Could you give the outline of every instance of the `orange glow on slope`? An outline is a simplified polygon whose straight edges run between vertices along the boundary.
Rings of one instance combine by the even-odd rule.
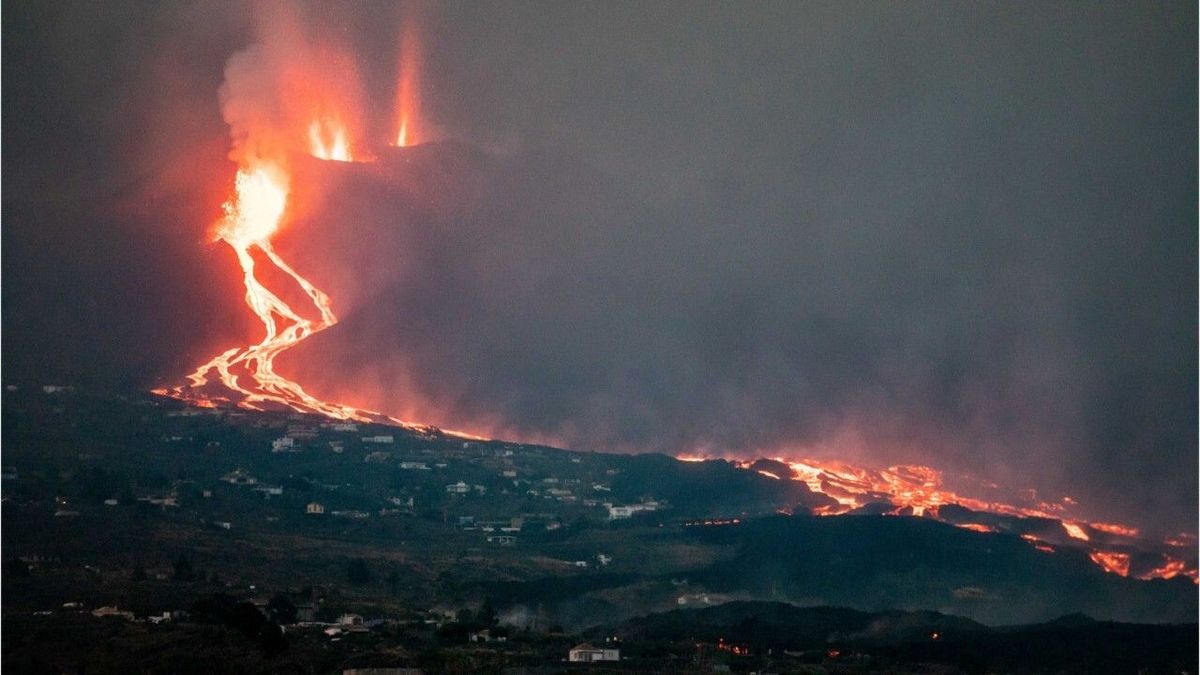
[[[417,133],[419,105],[420,72],[422,61],[418,19],[412,5],[408,5],[404,18],[400,43],[397,80],[395,96],[395,139],[393,144],[398,147],[406,147],[418,142]]]
[[[1127,537],[1135,537],[1139,535],[1138,528],[1123,526],[1124,525],[1100,522],[1093,522],[1088,524],[1092,529],[1111,534]]]
[[[1191,577],[1195,580],[1197,576],[1197,570],[1188,570],[1185,563],[1181,560],[1168,560],[1167,563],[1144,574],[1138,576],[1142,579],[1170,579],[1181,575],[1185,575]]]
[[[1088,556],[1098,565],[1107,571],[1122,576],[1128,576],[1130,568],[1130,558],[1129,554],[1111,552],[1097,551],[1091,551]]]
[[[1047,543],[1032,535],[1028,534],[1023,534],[1019,537],[1031,543],[1036,550],[1048,553],[1054,553],[1055,549]]]
[[[1167,545],[1175,547],[1194,548],[1196,545],[1196,536],[1188,533],[1180,533],[1173,537],[1167,537],[1164,541]]]

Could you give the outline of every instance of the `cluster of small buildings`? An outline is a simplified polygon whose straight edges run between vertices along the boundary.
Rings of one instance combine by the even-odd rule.
[[[568,653],[568,662],[595,662],[616,661],[620,661],[620,650],[615,648],[603,647],[596,647],[588,643],[582,643],[570,649]]]
[[[614,520],[630,518],[636,514],[644,512],[652,512],[657,510],[662,506],[660,502],[656,501],[647,501],[642,503],[620,506],[609,503],[604,503],[603,506],[607,509],[609,519]]]

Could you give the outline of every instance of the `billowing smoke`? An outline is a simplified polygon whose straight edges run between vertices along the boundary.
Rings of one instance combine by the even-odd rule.
[[[348,55],[357,81],[363,108],[346,121],[379,161],[371,165],[301,162],[295,172],[296,218],[281,232],[277,247],[331,297],[342,323],[306,342],[281,368],[325,398],[385,410],[409,419],[602,450],[838,455],[880,463],[918,461],[1075,497],[1098,517],[1169,529],[1194,529],[1196,454],[1195,8],[962,5],[916,14],[871,4],[769,4],[752,13],[737,7],[447,6],[428,13],[420,113],[461,141],[393,150],[400,13],[369,4],[328,6],[297,5],[277,45],[244,7],[213,5],[156,12],[143,22],[95,19],[95,8],[6,5],[6,25],[27,27],[19,41],[5,40],[6,177],[4,245],[5,371],[29,362],[91,373],[137,373],[141,384],[173,379],[247,331],[231,261],[196,244],[214,217],[232,175],[225,122],[253,124],[230,103],[259,95],[291,100],[293,94],[253,84],[286,70],[294,45],[336,45]],[[75,196],[93,173],[108,189],[49,219],[37,196]],[[63,34],[85,31],[108,49],[101,60],[73,55]],[[92,84],[97,61],[111,67],[125,99]],[[48,317],[32,299],[45,289],[75,310]],[[86,283],[55,277],[50,270],[87,270]],[[77,158],[63,148],[96,148],[107,151]],[[150,129],[145,148],[128,129]],[[215,92],[227,78],[224,112]]]
[[[290,153],[307,151],[311,130],[320,137],[337,129],[351,138],[365,138],[368,132],[363,103],[363,91],[354,54],[336,39],[318,35],[291,5],[264,2],[257,13],[256,43],[231,56],[225,68],[225,79],[219,91],[223,118],[229,126],[233,141],[232,159],[240,164],[277,160]]]

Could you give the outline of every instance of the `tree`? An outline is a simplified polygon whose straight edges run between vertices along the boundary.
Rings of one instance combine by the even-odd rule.
[[[365,560],[361,558],[356,558],[351,560],[347,567],[347,578],[350,583],[356,585],[363,585],[369,583],[372,578],[371,572]]]
[[[144,567],[141,563],[137,563],[133,568],[131,577],[133,581],[138,582],[145,581],[148,576]]]
[[[393,568],[389,573],[387,578],[387,582],[392,596],[398,595],[398,591],[400,579],[398,572]]]
[[[181,553],[174,564],[174,572],[173,579],[176,581],[186,582],[191,581],[196,577],[192,566],[186,555]]]
[[[16,578],[19,577],[28,577],[30,574],[30,569],[28,564],[21,560],[16,558],[8,559],[4,564],[4,571],[5,575]]]
[[[119,504],[123,506],[128,506],[137,504],[137,498],[133,490],[132,486],[129,482],[125,482],[123,487],[117,499]]]
[[[274,656],[280,654],[286,649],[288,644],[282,630],[278,624],[270,622],[262,627],[257,636],[259,646],[267,656]]]
[[[287,625],[295,623],[297,618],[297,608],[285,594],[277,594],[268,603],[267,608],[270,615],[281,625]]]
[[[110,492],[109,477],[106,471],[99,467],[92,467],[90,471],[83,473],[78,479],[80,484],[79,495],[80,500],[86,503],[99,504],[109,497]]]
[[[495,627],[498,623],[498,616],[496,611],[489,598],[485,600],[479,609],[475,618],[476,622],[487,628]]]
[[[256,638],[268,621],[256,607],[251,602],[242,602],[235,605],[226,619],[226,625],[240,632],[247,637]]]

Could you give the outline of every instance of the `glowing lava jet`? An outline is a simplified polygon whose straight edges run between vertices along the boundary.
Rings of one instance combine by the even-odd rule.
[[[320,159],[347,162],[353,161],[351,156],[347,134],[343,126],[330,119],[315,120],[310,124],[308,132],[310,151],[312,155]]]
[[[395,95],[395,135],[393,145],[397,147],[407,147],[417,142],[417,121],[419,109],[418,93],[420,82],[421,52],[419,34],[419,19],[416,14],[415,4],[406,5],[406,12],[400,46],[397,83]]]

